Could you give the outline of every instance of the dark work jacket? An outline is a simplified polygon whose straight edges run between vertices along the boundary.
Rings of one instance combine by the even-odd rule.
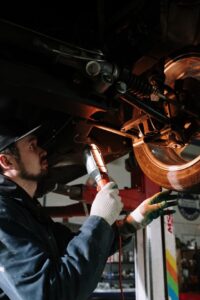
[[[95,288],[100,278],[107,259],[111,252],[116,237],[114,228],[101,218],[96,216],[90,216],[81,227],[78,233],[74,234],[68,229],[64,225],[54,222],[48,217],[44,215],[43,209],[37,200],[32,198],[21,188],[0,174],[0,288],[4,292],[0,299],[23,300],[86,300]]]

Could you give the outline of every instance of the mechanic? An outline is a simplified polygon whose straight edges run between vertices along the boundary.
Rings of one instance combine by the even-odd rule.
[[[116,223],[123,206],[116,187],[113,182],[107,184],[96,196],[91,207],[90,215],[77,233],[73,233],[63,224],[55,222],[45,214],[44,210],[35,196],[38,183],[48,172],[47,152],[37,144],[38,127],[28,131],[26,127],[20,125],[18,121],[14,121],[4,124],[0,124],[0,251],[0,287],[2,291],[1,299],[8,299],[17,300],[28,299],[40,300],[44,299],[51,300],[83,300],[88,298],[95,288],[100,278],[108,257],[117,250],[119,234],[123,239],[123,243],[127,243],[134,232],[138,229],[145,226],[158,216],[165,213],[164,207],[169,206],[167,201],[175,197],[167,193],[159,193],[143,202],[129,215],[127,221]]]

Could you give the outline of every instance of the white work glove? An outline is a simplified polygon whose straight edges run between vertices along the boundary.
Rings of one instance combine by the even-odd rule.
[[[109,225],[112,225],[117,219],[118,218],[123,206],[123,203],[121,202],[121,198],[119,195],[119,191],[116,187],[116,184],[113,182],[109,182],[98,192],[92,204],[91,208],[90,215],[93,215],[101,217],[105,220],[106,220]]]
[[[179,204],[178,203],[176,199],[177,199],[177,195],[170,195],[170,191],[163,191],[165,192],[160,192],[145,200],[132,212],[130,214],[127,218],[128,223],[132,225],[137,229],[139,229],[146,226],[150,223],[155,219],[162,215],[164,215],[171,214],[175,212],[174,210],[164,210],[165,208]]]

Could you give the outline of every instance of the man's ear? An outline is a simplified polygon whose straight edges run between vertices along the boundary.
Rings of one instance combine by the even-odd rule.
[[[13,165],[12,162],[12,161],[9,156],[9,155],[4,154],[0,154],[0,165],[2,169],[7,170],[11,169]]]

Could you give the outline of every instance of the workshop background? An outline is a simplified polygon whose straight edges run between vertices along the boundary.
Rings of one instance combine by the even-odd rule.
[[[177,193],[179,203],[176,212],[173,216],[173,222],[176,245],[176,258],[179,299],[186,300],[200,299],[200,194],[181,193]],[[121,299],[121,292],[119,288],[119,272],[118,268],[119,258],[119,254],[118,252],[109,259],[102,275],[102,279],[99,283],[97,288],[94,293],[94,299]],[[133,242],[125,249],[123,251],[121,259],[123,264],[122,277],[123,292],[127,295],[125,299],[136,299],[135,290],[135,266],[134,262],[135,242],[134,244],[135,237],[133,237]],[[117,182],[119,189],[131,188],[131,175],[135,176],[126,170],[125,165],[128,155],[127,155],[108,164],[107,166],[110,177]],[[78,201],[70,199],[68,196],[60,195],[52,192],[40,199],[40,202],[46,206],[65,206],[74,204]],[[54,218],[55,221],[62,222],[76,232],[87,217],[87,210],[85,216],[76,216],[67,218]],[[84,185],[88,184],[89,175],[85,175],[67,184],[70,186],[82,184]]]

